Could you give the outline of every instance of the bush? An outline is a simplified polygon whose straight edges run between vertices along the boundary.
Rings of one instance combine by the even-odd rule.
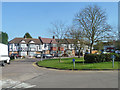
[[[69,57],[69,55],[67,54],[63,54],[62,57]]]
[[[114,55],[115,55],[115,61],[119,61],[120,60],[120,56],[118,54],[114,53],[109,53],[111,54],[86,54],[84,57],[84,59],[86,63],[93,63],[106,62],[112,61],[112,60],[111,56]]]
[[[99,59],[100,57],[100,55],[94,54],[86,54],[84,57],[85,62],[88,63],[94,63],[101,62],[101,59]]]
[[[120,59],[120,55],[119,55],[116,53],[110,53],[110,55],[115,55],[115,61],[119,61]]]

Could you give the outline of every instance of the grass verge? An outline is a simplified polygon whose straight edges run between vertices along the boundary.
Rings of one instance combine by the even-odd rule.
[[[96,69],[100,70],[107,69],[114,69],[112,70],[117,69],[118,69],[118,63],[119,62],[115,61],[114,66],[114,68],[112,68],[112,62],[108,62],[94,63],[84,63],[83,65],[84,58],[83,57],[79,58],[75,58],[77,57],[73,58],[62,58],[60,63],[59,64],[59,59],[49,59],[37,62],[38,65],[44,67],[48,67],[60,69],[76,69],[80,70],[89,69],[94,69],[92,70]],[[73,64],[72,59],[75,59],[75,68],[73,68]]]

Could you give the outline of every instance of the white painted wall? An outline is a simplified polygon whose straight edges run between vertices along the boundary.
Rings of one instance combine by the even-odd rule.
[[[27,52],[19,52],[19,55],[22,56],[27,56]]]

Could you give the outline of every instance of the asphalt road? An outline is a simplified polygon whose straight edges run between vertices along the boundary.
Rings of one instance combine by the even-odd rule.
[[[2,88],[118,88],[118,71],[69,71],[49,69],[38,67],[34,64],[37,61],[39,61],[39,59],[27,59],[25,60],[20,60],[12,61],[10,65],[6,65],[6,66],[2,68],[2,78],[0,82],[1,83],[2,81]]]

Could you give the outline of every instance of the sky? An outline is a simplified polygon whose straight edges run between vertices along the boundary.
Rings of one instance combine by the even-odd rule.
[[[9,39],[10,40],[14,39],[16,37],[23,37],[26,32],[29,32],[33,38],[38,38],[38,36],[40,36],[46,38],[51,38],[51,35],[48,29],[52,27],[51,23],[53,22],[60,21],[64,22],[67,25],[71,25],[74,18],[76,14],[89,5],[96,5],[100,7],[101,8],[106,11],[107,18],[107,22],[112,26],[115,31],[117,30],[118,22],[118,3],[116,2],[3,2],[2,5],[2,31],[8,33]]]

